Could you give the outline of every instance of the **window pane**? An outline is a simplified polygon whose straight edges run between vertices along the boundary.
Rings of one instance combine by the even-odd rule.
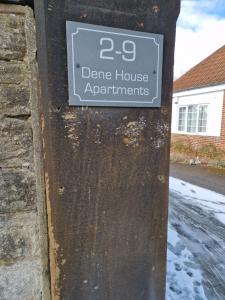
[[[178,131],[185,131],[185,127],[186,113],[186,107],[179,107],[179,114],[178,127]]]
[[[188,107],[187,124],[187,132],[191,132],[195,133],[196,132],[197,122],[197,105],[191,105],[189,106]]]
[[[206,105],[202,105],[200,106],[199,107],[199,113],[198,128],[198,132],[204,133],[206,132],[207,124],[207,116],[208,106]]]

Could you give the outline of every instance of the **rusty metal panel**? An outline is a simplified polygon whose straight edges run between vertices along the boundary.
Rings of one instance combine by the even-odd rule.
[[[37,24],[38,54],[41,87],[40,106],[47,205],[48,215],[49,244],[52,293],[52,299],[81,300],[164,300],[165,287],[166,245],[169,149],[175,27],[180,5],[180,0],[99,0],[95,1],[85,0],[44,0],[35,2],[35,12]],[[164,46],[162,92],[162,108],[70,107],[68,101],[67,62],[66,49],[66,20],[162,34],[164,35]]]

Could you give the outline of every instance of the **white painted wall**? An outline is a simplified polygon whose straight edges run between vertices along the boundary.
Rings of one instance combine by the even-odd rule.
[[[208,116],[207,129],[206,134],[200,134],[207,136],[220,136],[221,129],[222,113],[224,95],[225,85],[220,85],[220,86],[204,88],[187,91],[182,92],[174,93],[173,97],[172,114],[172,133],[182,134],[177,130],[178,118],[178,107],[183,105],[200,104],[209,104],[208,111]],[[192,133],[184,133],[188,134],[194,135]],[[201,135],[196,133],[195,135]]]

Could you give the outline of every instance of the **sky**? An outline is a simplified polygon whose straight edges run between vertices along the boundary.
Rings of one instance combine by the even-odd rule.
[[[174,78],[176,79],[219,48],[225,44],[225,0],[181,0],[181,12],[177,24],[177,26],[175,56]]]

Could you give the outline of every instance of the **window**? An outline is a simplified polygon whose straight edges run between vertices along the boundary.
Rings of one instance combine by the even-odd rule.
[[[198,128],[198,132],[204,132],[202,133],[206,132],[207,122],[207,112],[208,106],[206,105],[203,105],[199,106],[199,115]]]
[[[197,118],[197,109],[198,109],[197,105],[190,105],[189,107],[188,105],[187,121],[187,132],[194,133],[196,132]]]
[[[182,106],[178,107],[178,131],[180,132],[193,133],[206,133],[207,127],[207,121],[208,105],[204,104],[200,104],[202,105],[192,105]]]
[[[178,127],[178,131],[185,131],[186,117],[186,107],[180,107],[179,110],[179,118]]]

